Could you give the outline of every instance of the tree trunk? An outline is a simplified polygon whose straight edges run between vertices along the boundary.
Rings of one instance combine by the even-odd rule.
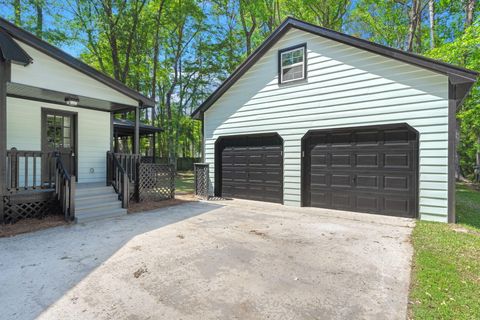
[[[156,92],[157,76],[158,64],[158,60],[160,41],[159,37],[160,25],[160,20],[163,9],[163,5],[165,1],[163,0],[161,3],[157,12],[157,15],[155,21],[156,24],[154,45],[153,60],[153,70],[152,74],[151,91],[151,96],[152,100],[156,100]],[[152,118],[153,120],[153,116],[152,114]]]
[[[479,166],[480,166],[480,135],[477,135],[477,146],[476,161],[476,165]]]
[[[455,164],[455,177],[457,181],[464,181],[466,180],[462,172],[460,164],[460,155],[458,150],[459,148],[461,136],[460,138],[460,128],[461,122],[457,117],[456,119],[455,139],[455,143],[456,149],[454,162]]]
[[[14,18],[14,22],[17,26],[21,26],[22,25],[21,16],[22,8],[21,4],[21,0],[13,0]]]
[[[113,5],[111,0],[106,1],[102,1],[103,8],[108,22],[108,29],[107,36],[111,49],[111,55],[113,67],[114,79],[121,81],[121,76],[119,54],[118,43],[116,35],[116,25],[114,21],[113,9],[112,7]]]
[[[43,36],[43,9],[42,0],[37,0],[35,1],[36,15],[36,25],[35,32],[37,37],[42,38]]]
[[[256,19],[255,15],[244,8],[244,0],[240,0],[240,16],[243,30],[245,35],[246,47],[246,51],[247,55],[250,55],[252,50],[252,38],[253,34],[256,29],[257,26]],[[252,27],[248,28],[246,20],[246,17],[248,13],[250,13],[252,22]]]
[[[413,51],[413,47],[414,41],[416,34],[419,20],[420,10],[420,1],[422,0],[413,0],[409,15],[409,28],[407,40],[407,49],[408,53]]]
[[[435,20],[434,1],[435,0],[429,0],[429,17],[430,37],[430,47],[432,50],[435,46],[435,34],[434,36]]]
[[[468,27],[472,25],[474,17],[474,13],[476,2],[476,0],[467,0],[466,7],[466,11],[465,26]]]
[[[462,181],[466,180],[462,173],[460,165],[460,155],[458,151],[458,147],[460,143],[460,128],[461,122],[457,117],[456,121],[455,142],[457,149],[455,155],[455,176],[457,180]],[[470,27],[473,22],[473,14],[475,7],[475,0],[467,0],[466,6],[465,27]],[[463,59],[466,60],[466,55]],[[460,110],[457,110],[457,114],[458,112]]]

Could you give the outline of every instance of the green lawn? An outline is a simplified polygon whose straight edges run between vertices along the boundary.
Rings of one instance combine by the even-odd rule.
[[[419,221],[414,230],[412,240],[414,248],[414,261],[410,299],[410,316],[414,319],[480,319],[480,192],[463,185],[457,185],[457,211],[458,225],[452,225]]]
[[[184,172],[178,172],[176,178],[175,177],[176,191],[178,193],[193,193],[194,191],[194,176],[192,171],[188,171]]]

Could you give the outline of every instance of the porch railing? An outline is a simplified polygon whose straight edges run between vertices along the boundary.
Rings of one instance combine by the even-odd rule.
[[[19,150],[13,148],[7,151],[7,159],[6,189],[9,194],[19,194],[23,192],[33,191],[43,189],[51,189],[54,193],[55,198],[59,201],[62,211],[67,221],[72,221],[75,217],[75,176],[69,174],[62,160],[61,154],[57,152],[48,152],[25,150]],[[36,199],[33,194],[30,199]]]
[[[19,150],[13,148],[7,151],[7,175],[6,188],[8,192],[13,193],[26,190],[45,189],[45,188],[52,189],[54,188],[55,178],[54,166],[56,157],[53,152]],[[42,168],[42,166],[46,163],[50,164]]]
[[[122,208],[128,208],[131,191],[130,185],[137,186],[138,182],[138,165],[141,159],[141,155],[137,154],[126,154],[107,152],[107,185],[112,185],[122,202]]]
[[[55,194],[62,208],[66,221],[73,221],[75,218],[75,186],[76,188],[75,176],[69,174],[64,165],[62,159],[60,155],[56,154],[55,177]]]

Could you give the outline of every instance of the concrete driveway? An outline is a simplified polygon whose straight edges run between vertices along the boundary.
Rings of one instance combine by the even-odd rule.
[[[351,319],[406,319],[406,314],[412,249],[409,241],[413,220],[308,208],[295,208],[234,199],[233,201],[189,203],[156,211],[131,215],[118,219],[51,229],[0,240],[0,317],[7,319],[31,319],[37,317],[48,319]]]

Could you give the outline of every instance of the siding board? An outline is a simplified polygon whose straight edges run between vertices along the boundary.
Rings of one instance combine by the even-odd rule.
[[[7,100],[7,148],[15,147],[19,150],[41,150],[41,111],[42,107],[51,109],[62,110],[77,112],[78,120],[78,155],[78,175],[79,183],[88,182],[104,182],[106,177],[106,153],[110,148],[110,113],[91,110],[57,105],[9,97]],[[93,173],[89,172],[91,168],[95,169]]]

